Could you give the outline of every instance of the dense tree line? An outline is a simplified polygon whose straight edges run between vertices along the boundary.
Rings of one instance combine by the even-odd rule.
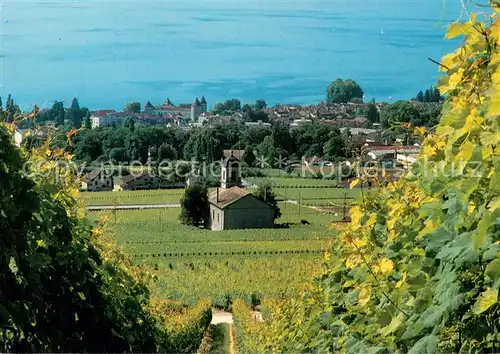
[[[388,128],[399,123],[410,123],[414,126],[424,126],[431,127],[436,125],[439,123],[439,119],[441,112],[442,105],[438,103],[430,104],[413,104],[412,102],[404,101],[398,101],[392,104],[384,106],[381,110],[380,115],[380,122],[383,128]]]
[[[238,123],[219,125],[212,127],[200,127],[187,131],[181,129],[158,126],[118,127],[101,128],[88,130],[79,130],[70,146],[62,134],[54,143],[56,147],[64,148],[75,155],[78,161],[95,162],[111,161],[117,163],[138,160],[145,163],[149,154],[154,161],[182,159],[209,162],[221,159],[223,155],[223,150],[246,150],[244,160],[250,165],[256,163],[256,155],[264,158],[270,163],[283,158],[295,160],[299,160],[304,156],[321,156],[333,160],[346,156],[347,135],[342,135],[337,127],[320,122],[290,130],[290,126],[280,123],[275,123],[270,127],[247,127]]]
[[[442,102],[444,98],[441,95],[437,87],[431,86],[430,88],[425,90],[425,92],[421,91],[420,90],[414,99],[413,97],[413,100],[425,103],[431,103]]]
[[[54,122],[58,126],[65,126],[68,128],[79,128],[83,126],[90,128],[90,112],[88,108],[80,106],[78,99],[74,97],[70,106],[70,107],[65,108],[63,101],[55,101],[52,105],[50,109],[44,110],[40,110],[37,115],[36,119],[37,123],[50,121]]]

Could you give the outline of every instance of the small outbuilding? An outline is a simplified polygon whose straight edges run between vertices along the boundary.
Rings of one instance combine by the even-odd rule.
[[[241,181],[240,160],[231,152],[230,156],[224,159],[221,164],[221,187],[209,195],[210,213],[207,222],[208,227],[213,230],[244,229],[269,228],[274,227],[275,212],[271,206],[250,193],[245,189],[241,187]]]
[[[210,212],[208,223],[208,227],[214,230],[243,229],[270,228],[274,227],[274,212],[273,208],[244,189],[236,186],[226,189],[219,189],[215,191],[209,196]]]

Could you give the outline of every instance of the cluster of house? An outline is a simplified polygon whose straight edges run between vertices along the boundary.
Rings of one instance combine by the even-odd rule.
[[[296,105],[277,105],[266,110],[271,120],[290,123],[291,127],[299,127],[311,123],[316,120],[321,120],[325,122],[347,127],[362,128],[367,122],[366,117],[356,117],[357,110],[365,105],[364,104],[354,103],[330,104],[321,103],[319,104],[306,106]],[[377,103],[376,106],[379,111],[384,105]]]
[[[270,127],[270,123],[261,121],[253,122],[244,122],[244,114],[240,112],[235,112],[229,115],[219,115],[208,112],[207,100],[203,96],[201,99],[195,98],[194,103],[174,105],[168,98],[163,104],[155,106],[148,101],[145,105],[143,111],[139,113],[118,112],[114,110],[98,110],[91,113],[91,128],[119,125],[128,119],[133,119],[135,124],[142,125],[159,125],[185,127],[199,126],[215,124],[222,124],[234,122],[241,122],[250,127]],[[321,104],[305,106],[295,105],[276,105],[265,110],[271,120],[282,122],[290,125],[291,129],[301,127],[319,120],[342,127],[363,128],[368,124],[367,118],[355,115],[357,111],[363,104],[352,103],[338,104]],[[377,104],[377,109],[381,108],[382,104]]]
[[[184,104],[174,105],[168,98],[163,104],[155,106],[148,101],[144,107],[143,112],[138,113],[118,112],[114,110],[99,110],[92,112],[90,119],[92,128],[111,126],[117,126],[123,124],[127,119],[132,119],[136,125],[155,125],[176,126],[186,126],[190,123],[198,121],[199,116],[207,112],[207,102],[204,96],[200,99],[196,98],[192,104]]]
[[[362,165],[372,167],[376,166],[388,169],[403,168],[408,169],[413,163],[417,162],[417,158],[421,151],[421,147],[419,144],[409,145],[402,145],[398,144],[392,145],[384,145],[374,142],[365,142],[360,152]],[[332,166],[332,163],[320,157],[315,156],[305,159],[303,162],[304,166],[308,167],[319,166]]]
[[[144,190],[183,187],[183,185],[174,185],[163,176],[145,172],[143,173],[136,173],[127,175],[122,177],[122,182],[118,189],[125,190]],[[111,191],[115,189],[112,173],[104,169],[95,169],[85,175],[82,181],[81,188],[82,190],[91,192],[106,191]]]
[[[242,187],[241,170],[240,160],[231,152],[230,156],[223,159],[221,166],[220,186],[208,196],[209,206],[209,213],[206,224],[208,228],[214,230],[268,228],[274,227],[275,214],[274,210],[270,205],[259,199]],[[124,176],[121,187],[125,190],[146,189],[155,189],[170,186],[164,177],[145,174]],[[105,171],[97,169],[85,175],[82,184],[82,188],[88,191],[94,191],[113,190],[113,177]]]

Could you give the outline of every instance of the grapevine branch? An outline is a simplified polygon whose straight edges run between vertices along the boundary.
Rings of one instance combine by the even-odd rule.
[[[448,67],[435,60],[431,59],[433,58],[428,57],[428,60],[446,69],[447,71],[450,70]]]
[[[367,261],[364,255],[359,248],[353,241],[351,237],[349,236],[345,230],[342,230],[346,236],[348,241],[356,248],[356,250],[361,257],[363,261],[363,262],[367,267],[370,273],[373,277],[377,285],[381,288],[381,285],[377,277],[373,271],[370,265]],[[386,293],[386,292],[382,290],[382,293],[387,300],[398,310],[408,319],[410,316],[395,303]]]

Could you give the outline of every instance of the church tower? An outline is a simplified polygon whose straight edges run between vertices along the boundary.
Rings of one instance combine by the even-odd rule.
[[[230,188],[236,186],[241,188],[241,178],[240,161],[233,156],[233,152],[231,152],[231,157],[226,158],[222,161],[221,172],[221,188],[225,189]]]
[[[200,101],[196,98],[193,103],[191,107],[191,121],[194,122],[196,121],[201,112],[200,113],[201,106]]]

